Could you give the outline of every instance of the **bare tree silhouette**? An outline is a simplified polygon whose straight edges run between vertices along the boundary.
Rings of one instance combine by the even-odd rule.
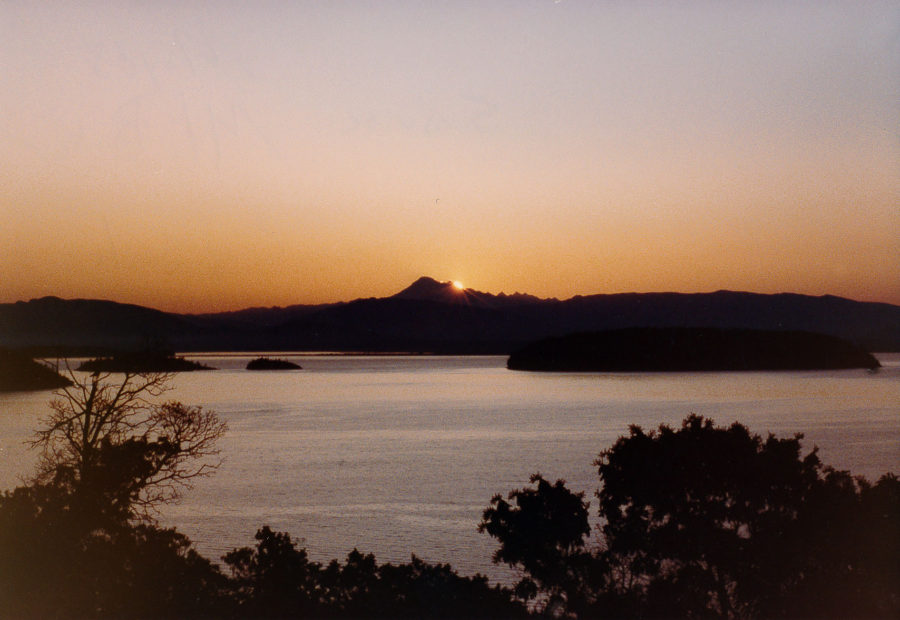
[[[115,379],[108,373],[79,374],[67,369],[73,385],[58,390],[50,406],[52,411],[36,432],[31,446],[42,449],[33,483],[58,487],[67,491],[81,508],[117,519],[152,519],[158,505],[176,500],[195,478],[209,475],[218,467],[216,442],[228,428],[215,413],[173,401],[158,402],[169,389],[170,373],[125,373]]]

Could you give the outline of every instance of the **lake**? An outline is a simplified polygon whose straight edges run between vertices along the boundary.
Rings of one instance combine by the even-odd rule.
[[[489,562],[496,543],[475,529],[492,496],[526,485],[530,474],[539,472],[549,479],[565,478],[573,490],[586,491],[590,500],[599,483],[592,462],[634,423],[649,429],[664,423],[677,426],[692,411],[724,425],[739,421],[756,433],[789,436],[803,432],[806,451],[818,445],[823,462],[873,479],[900,464],[900,354],[878,355],[884,366],[877,374],[861,370],[806,372],[556,374],[508,371],[503,357],[276,355],[302,364],[303,371],[244,371],[251,354],[187,355],[221,370],[176,374],[169,398],[217,411],[230,427],[220,444],[223,462],[216,475],[199,481],[179,504],[166,507],[160,519],[187,534],[205,556],[216,559],[236,546],[252,545],[254,532],[264,523],[301,539],[314,560],[343,559],[352,548],[374,553],[379,561],[408,562],[411,553],[432,562],[449,562],[463,574],[483,573],[502,581],[510,580],[510,572]],[[0,488],[12,488],[30,471],[35,457],[23,444],[47,410],[50,392],[0,394]]]

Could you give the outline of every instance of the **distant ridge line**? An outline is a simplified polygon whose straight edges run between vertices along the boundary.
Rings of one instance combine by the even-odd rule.
[[[871,351],[900,351],[900,306],[879,302],[861,302],[833,295],[814,296],[796,293],[758,293],[724,290],[707,293],[656,292],[577,295],[565,300],[540,298],[526,294],[492,294],[423,276],[396,294],[328,304],[255,307],[218,313],[180,314],[106,300],[66,300],[52,296],[0,305],[0,347],[39,350],[143,350],[162,347],[174,351],[232,350],[299,351],[312,350],[389,352],[394,351],[425,351],[441,353],[506,353],[538,339],[581,331],[597,331],[635,327],[695,327],[806,331],[837,336]]]

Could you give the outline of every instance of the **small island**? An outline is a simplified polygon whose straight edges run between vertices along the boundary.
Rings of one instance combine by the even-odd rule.
[[[278,359],[273,359],[265,357],[259,357],[249,362],[246,367],[247,370],[292,370],[301,369],[301,366],[295,363],[286,360]]]
[[[172,353],[162,351],[136,352],[120,353],[111,357],[95,358],[81,364],[76,370],[90,372],[117,372],[140,373],[160,373],[185,372],[203,370],[215,370],[214,368],[176,356]]]
[[[875,357],[851,343],[833,336],[809,332],[706,328],[627,328],[607,331],[578,333],[541,340],[525,347],[509,356],[507,367],[514,370],[578,372],[593,371],[618,372],[812,370],[860,368],[875,369],[881,366]]]
[[[40,363],[28,356],[17,352],[5,349],[0,349],[0,392],[49,390],[61,388],[71,385],[71,381],[48,366]]]

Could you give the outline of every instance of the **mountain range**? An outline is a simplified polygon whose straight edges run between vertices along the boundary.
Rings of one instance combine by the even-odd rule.
[[[44,354],[166,348],[173,351],[263,350],[468,353],[507,354],[534,340],[576,332],[638,327],[705,327],[805,331],[829,334],[849,340],[870,351],[900,351],[900,306],[883,303],[860,302],[838,297],[720,291],[709,293],[634,293],[576,296],[566,300],[544,299],[525,294],[489,294],[424,276],[393,296],[329,304],[246,309],[230,312],[203,314],[178,314],[109,301],[49,297],[0,305],[0,347],[26,349]]]

